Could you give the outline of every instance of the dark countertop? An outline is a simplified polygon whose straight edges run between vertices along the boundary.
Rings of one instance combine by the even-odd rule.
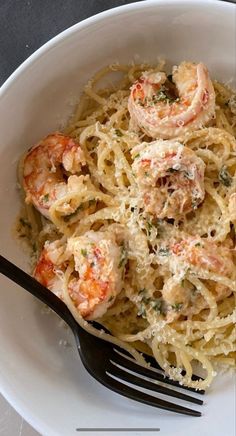
[[[0,86],[18,66],[38,48],[54,36],[72,25],[90,16],[105,10],[115,7],[135,2],[141,0],[0,0]],[[235,3],[236,0],[221,0]]]
[[[19,65],[37,49],[51,38],[72,25],[90,16],[100,12],[114,7],[132,3],[140,0],[39,0],[0,0],[0,86]]]

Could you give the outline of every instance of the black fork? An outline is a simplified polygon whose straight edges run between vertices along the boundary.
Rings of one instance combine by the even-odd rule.
[[[146,393],[135,387],[138,387],[180,400],[202,405],[203,401],[196,397],[188,395],[175,388],[187,389],[193,391],[195,390],[184,387],[166,377],[163,371],[152,357],[144,355],[151,364],[149,368],[144,367],[139,364],[125,351],[117,346],[92,335],[86,331],[76,322],[68,308],[59,298],[29,275],[2,256],[0,256],[0,272],[32,294],[47,305],[61,317],[69,326],[72,330],[74,334],[78,350],[83,364],[87,370],[95,379],[108,388],[117,393],[136,401],[152,406],[170,411],[193,416],[201,416],[200,412]],[[137,386],[131,387],[125,383]],[[96,323],[97,328],[102,327]],[[204,391],[198,391],[198,393],[204,393]],[[169,385],[173,386],[174,388],[167,387]]]

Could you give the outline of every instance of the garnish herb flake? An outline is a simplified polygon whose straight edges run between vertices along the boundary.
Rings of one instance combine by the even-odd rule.
[[[149,221],[146,222],[147,233],[149,237],[151,235],[151,231],[153,227],[153,224]]]
[[[151,305],[152,309],[161,314],[163,313],[162,303],[163,303],[162,299],[154,299],[156,300],[152,300]]]
[[[166,248],[162,247],[161,249],[160,247],[158,254],[161,256],[168,256],[170,255],[170,251],[169,248]]]
[[[146,318],[146,310],[145,305],[141,303],[141,305],[140,305],[137,315],[139,316],[143,316],[141,317]]]
[[[123,135],[123,134],[119,129],[115,129],[115,132],[118,137],[122,137]]]
[[[168,172],[172,173],[180,171],[178,170],[180,169],[176,169],[172,167],[168,169]]]
[[[183,303],[176,303],[172,305],[171,308],[175,311],[177,312],[180,311],[183,306]]]
[[[91,206],[95,204],[97,200],[95,198],[91,198],[93,199],[90,199],[88,203],[89,203],[89,206]]]
[[[45,194],[43,198],[44,201],[47,202],[49,201],[49,194]]]
[[[32,228],[31,224],[23,218],[21,216],[19,220],[21,225],[25,227],[28,227],[30,230]]]
[[[81,252],[82,256],[87,257],[87,253],[88,254],[86,249],[83,249],[82,247]]]
[[[229,173],[226,168],[226,166],[222,166],[221,170],[220,168],[219,177],[218,175],[219,180],[224,186],[229,187],[231,186],[232,182],[232,177]]]
[[[64,216],[64,221],[66,222],[70,221],[70,219],[74,217],[82,210],[83,210],[83,206],[84,207],[82,203],[74,212],[69,215]]]
[[[120,261],[118,267],[119,268],[123,268],[127,260],[127,251],[124,245],[122,245],[121,248],[121,256]]]

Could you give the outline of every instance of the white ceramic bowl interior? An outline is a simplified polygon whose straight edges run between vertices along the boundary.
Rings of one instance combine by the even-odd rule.
[[[59,35],[36,52],[10,77],[0,91],[0,202],[1,206],[0,221],[1,253],[21,267],[27,268],[27,259],[12,235],[12,227],[20,206],[16,183],[16,172],[17,162],[22,152],[48,133],[60,127],[70,114],[86,81],[101,67],[114,62],[124,63],[150,61],[154,62],[164,57],[168,64],[175,64],[183,60],[203,61],[207,64],[213,77],[227,82],[232,80],[236,69],[235,43],[236,39],[235,8],[233,4],[211,0],[199,1],[159,0],[134,4],[105,12],[76,25]],[[24,291],[0,276],[0,318],[1,322],[0,337],[0,387],[4,395],[23,416],[43,435],[75,435],[77,427],[160,427],[164,435],[208,434],[233,436],[235,410],[232,378],[218,378],[206,398],[207,403],[203,409],[204,416],[200,419],[184,417],[147,407],[120,397],[108,391],[93,380],[85,371],[77,356],[72,335],[60,323],[56,315],[46,315],[42,313],[40,304]],[[61,343],[66,340],[71,345],[65,348]],[[218,409],[217,421],[214,415]]]

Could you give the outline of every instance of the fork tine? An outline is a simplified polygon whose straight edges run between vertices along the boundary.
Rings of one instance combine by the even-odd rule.
[[[153,357],[145,353],[142,353],[142,354],[146,361],[150,364],[153,369],[157,369],[162,372],[160,373],[162,374],[155,373],[156,375],[155,379],[160,381],[164,381],[166,385],[167,384],[186,390],[203,395],[205,394],[205,390],[197,390],[197,389],[182,385],[177,381],[172,380],[165,375],[163,370],[157,362]],[[114,348],[115,352],[123,355],[130,359],[130,354],[123,349],[119,348],[118,349]],[[107,333],[111,333],[105,327],[94,321],[92,323],[94,327],[95,327],[99,330],[104,329]],[[193,381],[202,380],[202,377],[201,377],[194,374],[193,373],[192,378]],[[140,373],[143,375],[147,375],[148,369],[145,368],[145,373]],[[185,371],[182,371],[182,375],[185,375]],[[137,368],[132,371],[138,372]],[[137,365],[139,364],[138,363],[132,360]],[[150,373],[149,377],[153,378]],[[152,372],[152,376],[153,376],[153,370]],[[140,365],[138,366],[142,368]]]
[[[186,389],[193,392],[203,394],[206,392],[202,390],[197,390],[193,388],[187,387],[179,384],[179,382],[172,380],[166,376],[165,375],[163,371],[163,373],[159,373],[151,369],[142,366],[127,356],[127,358],[123,353],[121,354],[115,347],[114,350],[113,354],[112,352],[110,359],[111,359],[115,362],[114,363],[119,365],[134,372],[147,377],[151,379],[157,380],[176,387]]]
[[[136,389],[134,389],[120,382],[116,381],[110,373],[106,372],[108,379],[106,383],[102,382],[108,387],[112,390],[119,394],[127,397],[131,399],[151,406],[162,409],[177,413],[193,416],[201,416],[201,412],[197,411],[181,406],[177,404],[166,401],[152,396],[142,392]]]
[[[197,398],[193,397],[172,389],[167,388],[166,386],[162,386],[158,384],[148,381],[135,375],[131,374],[120,368],[115,365],[113,361],[110,361],[110,367],[106,368],[108,370],[116,377],[128,382],[149,390],[152,390],[169,396],[178,398],[182,400],[191,402],[197,404],[202,405],[203,401]]]

